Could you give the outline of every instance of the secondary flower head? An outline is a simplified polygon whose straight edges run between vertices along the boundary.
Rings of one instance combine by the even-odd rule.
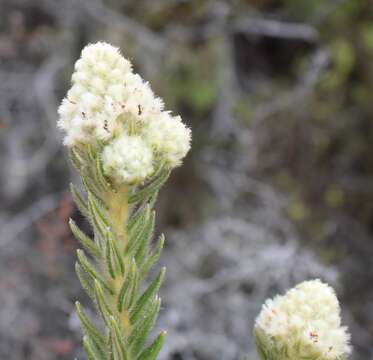
[[[100,144],[104,144],[102,158],[104,171],[108,177],[114,177],[115,181],[130,182],[142,182],[151,174],[150,169],[156,168],[157,162],[165,164],[170,168],[178,166],[189,150],[191,137],[190,130],[181,122],[181,118],[171,116],[169,112],[163,110],[163,101],[155,96],[148,83],[132,71],[132,64],[123,57],[118,49],[106,43],[100,42],[86,46],[82,51],[81,57],[75,64],[75,71],[72,76],[72,86],[58,109],[59,117],[58,125],[66,134],[64,142],[69,147]],[[139,164],[146,166],[142,171],[138,168]],[[136,162],[133,166],[129,163],[131,159]],[[135,147],[130,150],[130,144]],[[115,155],[115,160],[109,157]],[[121,145],[127,150],[120,149]],[[134,153],[139,150],[139,154]]]
[[[129,136],[124,134],[105,147],[103,151],[102,156],[104,171],[107,175],[112,177],[117,183],[135,183],[143,180],[153,172],[153,156],[150,147],[138,136]]]
[[[340,309],[338,300],[333,289],[319,280],[305,281],[289,291],[283,296],[277,296],[266,301],[256,321],[254,332],[256,337],[258,350],[262,359],[295,360],[301,359],[320,360],[337,360],[344,359],[352,351],[349,343],[350,337],[346,327],[341,326]]]
[[[174,167],[180,165],[182,160],[186,155],[190,148],[191,136],[191,131],[182,122],[180,116],[172,117],[168,112],[163,112],[156,120],[149,123],[144,129],[143,133],[146,140],[152,147],[156,153],[160,155],[163,159],[170,167]]]

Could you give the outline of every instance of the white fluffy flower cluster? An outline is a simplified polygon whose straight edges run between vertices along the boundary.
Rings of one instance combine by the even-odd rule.
[[[261,312],[256,320],[255,332],[259,353],[263,359],[296,360],[300,359],[321,360],[336,360],[345,359],[351,351],[349,343],[350,337],[346,327],[341,326],[340,309],[338,300],[333,289],[319,280],[305,281],[289,291],[283,296],[277,296],[273,299],[268,299],[263,306]]]
[[[151,174],[153,171],[153,155],[151,149],[144,142],[140,136],[134,136],[123,135],[116,139],[108,146],[104,148],[102,156],[104,170],[107,175],[115,177],[120,183],[132,183],[141,181]]]
[[[171,168],[180,165],[182,160],[190,149],[191,132],[182,122],[180,116],[174,117],[168,112],[163,110],[163,103],[161,99],[155,96],[148,83],[144,82],[141,77],[133,72],[131,63],[122,56],[118,49],[106,43],[99,42],[85,47],[82,52],[81,57],[75,64],[75,71],[72,76],[72,86],[60,105],[58,126],[65,131],[66,135],[64,141],[67,146],[71,147],[83,144],[95,144],[98,140],[106,145],[103,154],[104,171],[118,182],[131,182],[144,180],[153,170],[155,161],[161,161]]]

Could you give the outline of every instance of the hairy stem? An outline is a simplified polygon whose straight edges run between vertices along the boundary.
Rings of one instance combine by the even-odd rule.
[[[127,240],[126,224],[128,216],[128,185],[122,185],[115,190],[109,193],[108,210],[111,217],[113,229],[115,232],[119,241],[119,246],[123,251]]]
[[[128,200],[128,185],[123,185],[109,193],[108,209],[112,222],[112,226],[118,240],[121,251],[124,251],[127,240],[127,232],[126,225],[128,218],[129,209]],[[130,334],[131,328],[128,311],[124,309],[119,315],[120,323],[127,337]],[[112,298],[113,304],[111,304],[115,307],[125,276],[114,278],[113,282],[114,294]],[[127,267],[129,264],[127,261]]]

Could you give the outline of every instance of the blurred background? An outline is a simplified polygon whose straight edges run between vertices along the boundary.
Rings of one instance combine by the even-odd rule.
[[[69,182],[78,180],[61,145],[61,134],[56,130],[57,106],[67,90],[74,63],[84,45],[101,39],[118,46],[171,110],[180,114],[193,131],[193,147],[183,167],[175,171],[159,198],[157,231],[165,231],[168,243],[161,260],[168,268],[168,276],[161,293],[164,300],[158,327],[168,329],[168,340],[160,358],[164,360],[186,360],[239,359],[245,353],[256,359],[251,330],[263,300],[305,279],[319,277],[335,287],[342,303],[344,322],[350,326],[354,348],[352,359],[373,360],[373,2],[365,0],[0,0],[0,358],[11,360],[49,360],[86,359],[80,348],[81,334],[73,303],[77,299],[90,306],[77,281],[73,268],[77,245],[66,224],[70,215],[89,230],[75,208],[67,190]]]

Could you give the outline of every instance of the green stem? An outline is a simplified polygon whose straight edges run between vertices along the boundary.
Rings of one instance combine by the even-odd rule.
[[[108,194],[108,212],[112,222],[112,226],[118,240],[121,253],[124,249],[127,241],[127,234],[126,225],[128,218],[129,209],[128,200],[128,185],[123,185]],[[119,320],[126,336],[130,334],[131,330],[131,326],[128,311],[125,308],[119,315]],[[116,277],[113,281],[114,294],[112,298],[114,309],[116,306],[117,300],[119,296],[120,290],[124,280],[124,277]],[[127,260],[125,265],[129,266],[129,262]]]

